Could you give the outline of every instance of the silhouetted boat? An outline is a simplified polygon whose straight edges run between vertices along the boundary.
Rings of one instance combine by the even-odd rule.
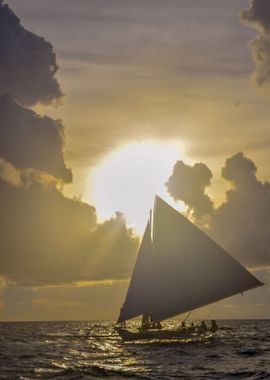
[[[175,339],[184,337],[190,333],[190,329],[182,328],[175,330],[165,330],[161,328],[161,321],[234,295],[257,287],[264,284],[257,279],[213,240],[177,211],[156,195],[154,208],[146,227],[130,282],[125,301],[121,309],[116,328],[122,340],[147,339]],[[142,314],[142,327],[137,330],[128,329],[124,326],[125,322]],[[194,328],[192,333],[202,331]]]

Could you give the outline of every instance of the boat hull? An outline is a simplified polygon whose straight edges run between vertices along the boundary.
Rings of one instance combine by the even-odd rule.
[[[152,329],[144,331],[136,330],[131,330],[123,328],[116,326],[115,329],[123,341],[147,340],[175,340],[186,339],[199,336],[206,333],[199,331],[192,331],[180,329],[172,330],[162,330]]]

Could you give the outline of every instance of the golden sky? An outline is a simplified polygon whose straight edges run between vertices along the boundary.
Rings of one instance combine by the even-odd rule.
[[[175,207],[184,212],[242,263],[250,268],[267,285],[239,299],[235,297],[217,306],[219,317],[269,317],[270,235],[270,183],[269,150],[270,146],[269,109],[270,57],[269,53],[270,9],[263,0],[248,1],[244,0],[143,0],[135,1],[113,0],[7,0],[0,8],[0,53],[3,58],[0,62],[0,200],[2,214],[0,269],[0,320],[116,318],[127,287],[139,244],[138,235],[142,233],[153,198],[156,192]],[[111,297],[105,315],[99,315],[105,297]]]

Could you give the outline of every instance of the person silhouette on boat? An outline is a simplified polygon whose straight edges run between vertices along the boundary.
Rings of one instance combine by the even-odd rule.
[[[207,331],[207,327],[205,323],[205,321],[202,321],[200,326],[200,330],[203,332],[206,332]]]
[[[216,332],[218,328],[217,325],[216,321],[215,320],[211,320],[211,324],[210,331],[212,332]]]
[[[149,314],[143,314],[142,318],[141,329],[142,330],[144,331],[149,329],[151,324],[151,318]]]
[[[195,330],[194,322],[190,322],[192,323],[188,326],[188,331],[190,332],[194,332]]]
[[[153,321],[152,318],[151,314],[143,314],[142,318],[142,322],[140,330],[145,331],[152,328],[153,329],[162,329],[162,325],[160,321]]]
[[[152,323],[151,327],[155,328],[153,329],[158,329],[158,330],[162,329],[162,325],[160,321],[156,321]]]
[[[157,326],[157,329],[161,330],[162,329],[162,325],[160,321],[158,321],[156,322]]]

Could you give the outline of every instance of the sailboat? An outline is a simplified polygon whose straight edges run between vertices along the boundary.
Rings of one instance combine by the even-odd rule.
[[[167,330],[161,328],[161,322],[175,316],[257,287],[263,284],[213,240],[185,217],[156,195],[153,210],[146,226],[125,300],[120,312],[117,322],[116,330],[123,340],[149,339],[166,339],[177,338],[183,335],[183,329]],[[132,330],[125,327],[126,321],[142,315],[142,327],[136,330]]]

